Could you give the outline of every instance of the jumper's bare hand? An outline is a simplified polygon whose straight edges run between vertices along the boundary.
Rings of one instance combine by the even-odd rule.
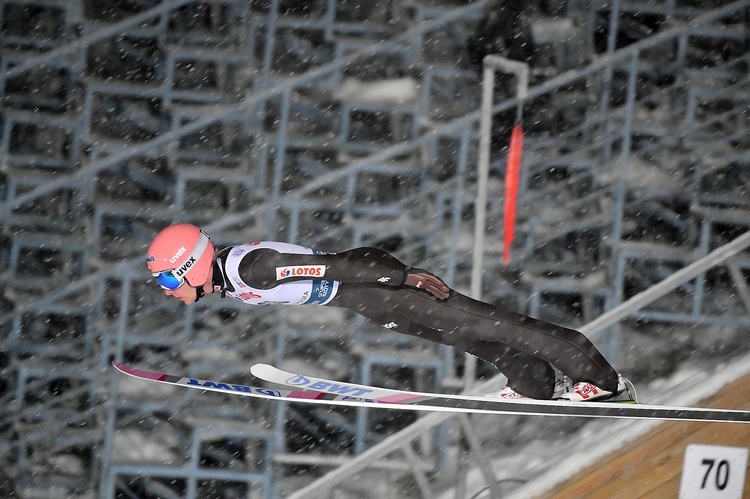
[[[430,293],[440,300],[448,298],[451,289],[438,277],[423,270],[414,268],[409,268],[403,285],[424,290]]]

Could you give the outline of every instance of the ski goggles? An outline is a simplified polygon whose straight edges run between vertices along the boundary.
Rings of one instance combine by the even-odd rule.
[[[168,290],[173,291],[179,288],[183,285],[185,281],[184,277],[180,277],[174,274],[174,270],[169,270],[160,272],[156,273],[152,273],[152,275],[156,280],[163,290]]]
[[[172,291],[176,290],[182,286],[186,281],[185,276],[190,269],[196,264],[207,248],[209,242],[209,238],[202,230],[199,239],[195,247],[179,267],[158,272],[151,272],[153,276],[162,289]]]

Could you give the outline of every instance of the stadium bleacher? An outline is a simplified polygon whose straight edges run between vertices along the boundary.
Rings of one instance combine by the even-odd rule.
[[[0,495],[27,497],[281,497],[313,483],[414,422],[414,417],[367,410],[330,412],[142,385],[112,372],[110,358],[160,370],[254,385],[248,369],[255,362],[269,362],[348,381],[423,390],[458,391],[465,387],[461,353],[392,333],[341,310],[249,309],[214,299],[186,308],[165,300],[142,263],[149,239],[164,225],[182,220],[202,225],[219,246],[261,239],[291,241],[331,252],[367,244],[388,249],[405,261],[431,269],[457,289],[469,290],[483,55],[526,57],[531,71],[530,93],[524,105],[525,151],[513,260],[502,266],[503,181],[509,128],[515,114],[511,80],[497,80],[482,298],[545,319],[579,327],[744,233],[750,226],[748,143],[748,1],[676,2],[533,2],[494,40],[506,8],[503,2],[333,1],[157,0],[8,0],[0,4],[0,200],[2,204],[0,336]],[[637,382],[674,369],[667,346],[690,325],[722,329],[715,342],[702,336],[701,349],[719,349],[718,341],[730,341],[732,356],[748,350],[739,333],[748,330],[750,256],[746,250],[724,267],[712,269],[599,338],[608,356]],[[375,459],[359,477],[373,477],[372,497],[419,497],[457,482],[455,427],[446,422],[419,436],[419,459],[405,450],[398,466]],[[491,448],[529,445],[528,427],[512,418],[499,424]],[[642,349],[624,333],[632,330],[663,348]],[[362,486],[338,483],[341,498]],[[525,429],[505,442],[496,436],[518,427]],[[480,377],[495,375],[492,367],[481,365]]]

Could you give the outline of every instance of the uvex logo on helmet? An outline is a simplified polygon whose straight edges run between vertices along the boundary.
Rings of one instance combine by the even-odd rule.
[[[169,261],[173,264],[177,262],[180,257],[188,250],[183,246],[171,257]]]
[[[189,259],[178,268],[174,270],[174,274],[179,277],[183,276],[193,265],[196,261],[197,261],[195,257],[191,256]]]

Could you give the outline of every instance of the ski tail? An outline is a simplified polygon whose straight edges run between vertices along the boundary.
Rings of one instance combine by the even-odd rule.
[[[637,393],[636,389],[634,385],[628,378],[622,377],[623,383],[625,384],[627,396],[633,403],[638,404],[639,402]]]

